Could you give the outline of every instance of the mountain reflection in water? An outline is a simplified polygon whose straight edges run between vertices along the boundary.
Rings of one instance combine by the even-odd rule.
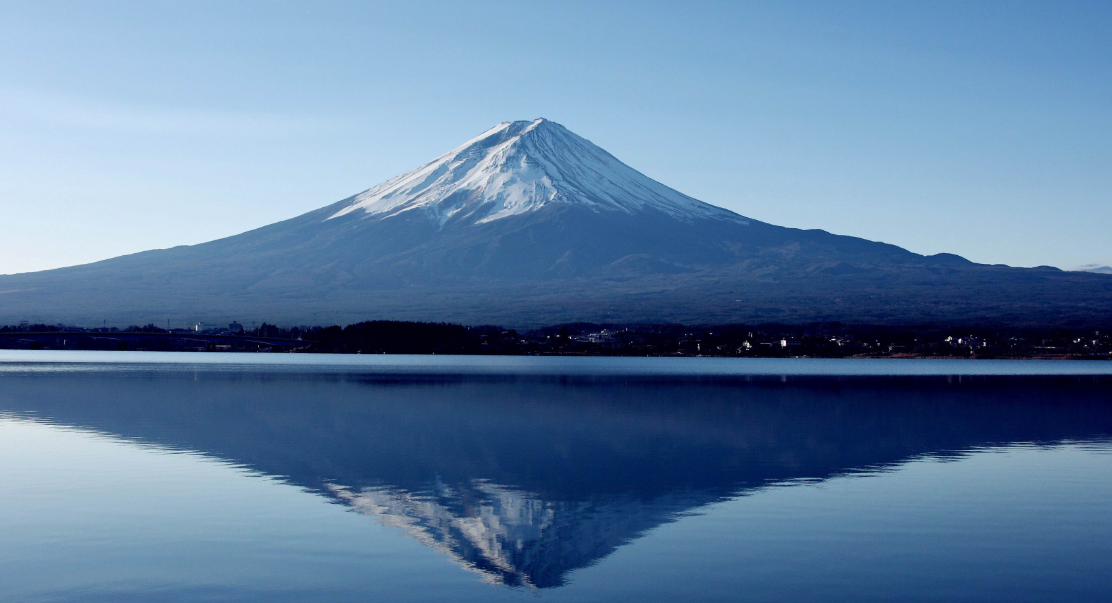
[[[955,455],[985,447],[1019,443],[1042,444],[1104,440],[1112,435],[1108,377],[906,378],[685,379],[558,377],[398,377],[327,373],[199,372],[85,372],[2,375],[0,413],[91,430],[172,449],[195,451],[277,477],[401,529],[495,584],[559,587],[571,570],[592,564],[654,528],[712,503],[784,482],[884,470],[914,458]]]

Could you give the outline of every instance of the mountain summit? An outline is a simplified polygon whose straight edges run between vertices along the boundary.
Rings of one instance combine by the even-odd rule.
[[[371,318],[488,323],[522,326],[573,321],[789,322],[835,320],[881,323],[998,321],[1015,323],[1112,322],[1112,275],[979,265],[948,253],[925,257],[891,245],[814,230],[800,230],[763,223],[688,197],[634,170],[589,141],[548,120],[503,122],[429,163],[365,191],[302,216],[209,243],[145,252],[76,267],[0,277],[0,323],[20,320],[67,323],[264,320],[287,323],[348,323]]]
[[[330,218],[361,212],[369,216],[387,217],[410,211],[420,211],[438,223],[484,223],[522,214],[555,204],[578,204],[598,212],[615,211],[632,214],[651,209],[685,221],[700,218],[715,218],[745,223],[740,216],[682,194],[651,179],[621,162],[599,147],[554,122],[540,118],[532,121],[504,122],[416,170],[400,175],[354,197],[349,204]]]

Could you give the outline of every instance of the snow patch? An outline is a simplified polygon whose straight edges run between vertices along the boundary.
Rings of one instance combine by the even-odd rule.
[[[554,122],[542,118],[531,121],[503,122],[425,165],[382,183],[356,196],[349,205],[328,218],[334,218],[360,211],[370,216],[387,217],[409,211],[421,211],[442,225],[453,219],[484,223],[534,211],[553,203],[580,204],[597,211],[619,211],[631,214],[652,209],[686,221],[703,217],[748,224],[746,219],[727,210],[693,199],[657,182],[624,164],[602,149]]]

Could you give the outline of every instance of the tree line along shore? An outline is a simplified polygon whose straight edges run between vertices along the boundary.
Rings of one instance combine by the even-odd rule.
[[[1112,359],[1112,327],[1053,328],[990,326],[884,326],[835,323],[738,325],[620,324],[572,323],[527,330],[426,322],[370,321],[344,326],[278,326],[265,323],[247,329],[238,323],[217,327],[166,329],[151,325],[144,326],[87,328],[64,325],[21,324],[0,327],[0,349],[179,351],[230,351],[371,354],[487,354],[516,355],[773,357],[914,357]]]

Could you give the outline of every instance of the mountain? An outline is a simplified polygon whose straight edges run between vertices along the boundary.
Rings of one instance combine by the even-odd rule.
[[[1088,272],[1106,274],[1112,274],[1112,266],[1107,266],[1096,264],[1089,264],[1076,268],[1075,270],[1084,272]]]
[[[353,322],[370,318],[434,320],[526,326],[576,320],[718,322],[839,320],[886,323],[947,321],[1052,322],[1112,322],[1112,277],[1106,275],[979,265],[948,253],[925,257],[894,246],[815,230],[785,228],[757,221],[688,197],[637,172],[592,143],[547,119],[502,123],[427,164],[352,197],[292,219],[205,244],[145,252],[72,268],[0,277],[0,322],[21,320],[69,323],[262,320],[289,323]]]
[[[685,222],[706,218],[746,224],[747,220],[728,211],[696,200],[658,183],[622,163],[602,149],[555,123],[542,118],[529,122],[522,121],[502,123],[424,166],[385,182],[355,197],[329,219],[360,211],[381,219],[417,209],[442,226],[449,223],[470,224],[488,223],[561,205],[585,206],[597,212],[620,212],[631,215],[650,211],[662,213]]]

